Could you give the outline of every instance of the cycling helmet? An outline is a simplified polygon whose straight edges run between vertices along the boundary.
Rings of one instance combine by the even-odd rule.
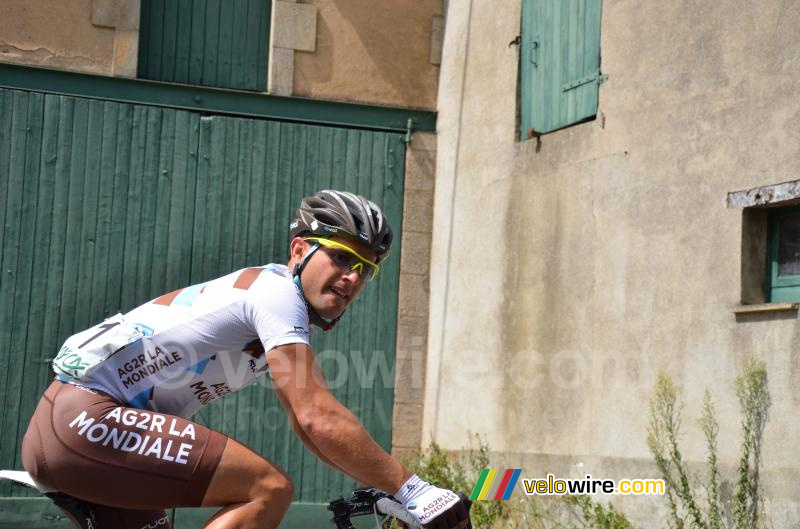
[[[295,220],[290,224],[290,237],[314,236],[327,238],[337,236],[366,245],[376,253],[376,264],[387,257],[391,246],[393,233],[385,216],[377,205],[364,197],[348,192],[332,190],[323,190],[303,199],[297,211]],[[321,246],[315,242],[301,262],[296,264],[292,272],[294,282],[306,305],[311,323],[320,327],[326,331],[332,329],[344,313],[331,320],[326,320],[320,316],[307,300],[300,278],[303,270],[311,257]]]
[[[393,233],[384,214],[376,204],[361,196],[348,192],[332,190],[322,190],[309,197],[304,198],[296,214],[296,218],[290,225],[290,237],[310,235],[325,237],[338,236],[367,245],[377,254],[376,262],[380,262],[388,255],[393,237]]]

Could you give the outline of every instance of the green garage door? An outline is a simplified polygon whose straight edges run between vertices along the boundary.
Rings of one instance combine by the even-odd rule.
[[[401,223],[404,149],[402,134],[220,116],[202,116],[197,112],[12,90],[0,90],[0,300],[0,468],[20,468],[19,447],[28,419],[51,376],[49,361],[66,336],[118,311],[124,312],[162,293],[251,265],[287,261],[287,225],[300,198],[320,188],[343,188],[367,195],[382,205],[399,233]],[[377,280],[369,285],[334,332],[313,338],[315,350],[343,352],[351,362],[338,364],[333,353],[324,365],[339,398],[352,408],[382,445],[390,449],[393,390],[385,370],[370,361],[385,358],[389,369],[393,363],[400,247],[396,247]],[[352,489],[355,484],[323,466],[295,440],[270,388],[257,385],[205,408],[198,419],[239,439],[288,471],[295,481],[298,504],[317,504]],[[0,527],[68,527],[64,520],[55,521],[45,501],[22,498],[26,492],[1,486]],[[176,528],[199,527],[197,511],[180,511],[176,516]]]

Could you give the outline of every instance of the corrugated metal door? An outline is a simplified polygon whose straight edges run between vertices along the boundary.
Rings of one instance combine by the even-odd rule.
[[[266,84],[271,8],[271,0],[142,0],[141,7],[138,77],[160,81],[258,91],[266,91]]]
[[[404,145],[400,134],[226,117],[202,117],[194,112],[0,89],[0,246],[2,250],[0,284],[0,399],[0,468],[20,468],[19,443],[39,396],[52,377],[48,362],[65,337],[119,310],[123,312],[162,293],[257,263],[287,261],[288,222],[300,198],[322,187],[345,188],[371,197],[382,205],[399,234],[402,210]],[[396,247],[377,280],[369,285],[334,332],[312,339],[317,352],[336,351],[324,365],[339,398],[352,408],[385,449],[391,446],[392,379],[380,366],[393,367],[400,248]],[[245,442],[288,471],[296,482],[296,501],[316,503],[353,488],[354,483],[326,469],[296,441],[266,382],[204,408],[199,419]],[[41,513],[0,504],[0,527],[39,527]],[[176,527],[195,527],[196,514],[179,514]],[[1,496],[12,495],[8,487],[0,489]]]

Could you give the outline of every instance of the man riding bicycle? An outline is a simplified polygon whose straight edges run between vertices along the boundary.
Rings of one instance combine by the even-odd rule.
[[[168,293],[124,314],[115,316],[68,339],[53,362],[56,378],[39,402],[21,447],[24,467],[38,483],[84,501],[101,528],[169,527],[164,508],[214,506],[221,508],[204,527],[217,529],[277,527],[293,497],[292,483],[285,472],[235,440],[188,419],[202,406],[249,385],[268,373],[298,437],[311,452],[332,467],[361,483],[392,493],[424,527],[464,529],[467,509],[456,494],[422,481],[379,447],[351,412],[335,399],[308,343],[312,324],[329,331],[377,271],[389,252],[393,233],[379,207],[365,198],[346,192],[327,190],[303,199],[290,228],[289,262],[243,269],[216,279]]]

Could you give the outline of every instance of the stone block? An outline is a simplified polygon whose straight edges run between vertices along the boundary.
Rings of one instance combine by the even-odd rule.
[[[427,347],[428,321],[428,317],[426,313],[425,315],[400,315],[398,318],[398,324],[396,346],[398,354],[402,351],[413,351],[420,350],[425,351]]]
[[[113,64],[112,68],[114,76],[133,78],[137,78],[138,54],[139,32],[136,30],[122,30],[118,29],[115,31]]]
[[[139,31],[140,25],[140,13],[141,11],[140,0],[124,0],[118,13],[116,29],[121,30],[130,31],[135,30]]]
[[[433,191],[435,180],[436,158],[435,152],[423,150],[417,150],[409,149],[406,153],[406,166],[405,187],[406,191],[411,190],[416,190]]]
[[[138,30],[140,19],[140,0],[92,0],[91,11],[92,24],[96,26],[114,28],[127,31]]]
[[[435,133],[425,132],[413,132],[412,141],[409,145],[409,150],[416,151],[430,151],[435,152],[437,148],[437,136]]]
[[[393,423],[392,427],[393,435],[392,443],[393,447],[412,448],[419,448],[421,441],[422,415],[422,405],[395,403],[393,414]]]
[[[270,52],[268,81],[267,90],[270,94],[284,96],[291,96],[293,92],[294,62],[294,51],[289,49],[277,48],[273,47]]]
[[[425,383],[424,370],[424,361],[416,359],[410,359],[403,363],[396,363],[396,384],[394,393],[394,397],[396,405],[405,404],[410,404],[422,406],[424,403],[425,394],[424,387]]]
[[[117,24],[118,12],[119,8],[118,4],[123,0],[92,0],[91,9],[92,10],[91,15],[92,24],[96,26],[103,27],[115,28]]]
[[[395,385],[394,398],[396,403],[413,404],[422,405],[424,401],[425,375],[425,365],[426,357],[423,345],[418,345],[407,351],[398,351],[395,360]]]
[[[271,28],[272,34],[272,46],[276,48],[282,48],[300,51],[314,52],[316,48],[317,24],[317,9],[315,5],[293,3],[280,0],[276,0],[273,4],[272,23]]]
[[[430,263],[430,257],[431,235],[428,233],[403,231],[402,238],[401,265],[401,273],[424,274],[428,274]]]
[[[420,450],[419,448],[396,447],[392,446],[392,455],[400,461],[400,463],[407,467],[412,465],[416,462],[418,454]]]
[[[400,317],[406,317],[404,316],[427,318],[429,311],[429,298],[430,294],[429,277],[424,274],[419,274],[401,273],[400,278],[400,285],[398,291],[398,312]]]
[[[411,190],[406,189],[404,196],[403,219],[403,229],[409,231],[431,233],[433,220],[433,202],[434,200],[433,191]]]

